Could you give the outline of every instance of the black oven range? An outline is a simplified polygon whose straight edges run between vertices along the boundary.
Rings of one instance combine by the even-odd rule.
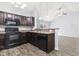
[[[7,19],[5,23],[5,27],[6,25],[5,30],[6,34],[5,35],[4,44],[5,48],[9,48],[14,47],[20,45],[20,40],[21,42],[20,35],[18,27],[15,27],[18,25],[17,22],[12,19],[8,18]]]

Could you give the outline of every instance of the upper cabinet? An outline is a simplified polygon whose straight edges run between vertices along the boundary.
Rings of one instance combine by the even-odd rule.
[[[34,17],[27,17],[26,20],[27,26],[34,26]]]
[[[0,25],[3,25],[4,23],[4,13],[2,12],[0,12]]]
[[[19,15],[14,15],[14,19],[18,19],[21,20],[21,16]]]
[[[21,26],[26,26],[26,20],[25,22],[26,18],[27,17],[21,16],[20,23]]]
[[[6,19],[7,18],[11,18],[13,20],[19,20],[20,24],[18,25],[23,26],[34,26],[34,19],[35,21],[34,17],[29,17],[18,15],[10,13],[0,11],[0,25],[3,25],[5,23]]]
[[[20,25],[25,26],[34,26],[34,17],[26,17],[22,16],[20,21]]]

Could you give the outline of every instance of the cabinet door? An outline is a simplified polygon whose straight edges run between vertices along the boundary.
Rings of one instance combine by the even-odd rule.
[[[27,37],[28,35],[28,42],[36,46],[38,46],[37,38],[35,37],[37,37],[37,33],[28,33]]]
[[[47,36],[45,34],[41,34],[37,36],[39,37],[36,39],[38,39],[37,43],[38,41],[38,47],[43,50],[46,51],[47,49]]]
[[[21,16],[19,15],[14,15],[14,19],[18,19],[21,20]]]
[[[21,33],[21,43],[26,43],[27,41],[27,36],[26,38],[27,33]]]
[[[37,46],[38,48],[38,44],[37,33],[32,33],[32,39],[33,45]]]
[[[24,26],[27,24],[26,19],[26,17],[25,16],[21,16],[20,23],[23,27]]]
[[[3,25],[4,23],[3,19],[4,21],[3,17],[4,18],[3,12],[0,12],[0,25]]]
[[[4,48],[4,35],[0,34],[0,50]]]
[[[13,21],[13,14],[9,13],[6,13],[6,18],[11,18]]]
[[[26,17],[26,25],[29,26],[34,26],[34,17]]]
[[[27,34],[29,35],[27,35],[28,41],[29,43],[33,43],[33,38],[32,33],[28,32]]]
[[[6,20],[6,18],[11,18],[11,20],[14,20],[14,15],[13,14],[4,12],[4,23]]]

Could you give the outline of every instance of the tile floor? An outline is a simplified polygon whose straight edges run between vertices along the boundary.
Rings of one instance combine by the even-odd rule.
[[[58,51],[54,50],[49,53],[47,53],[43,51],[29,43],[21,45],[17,47],[12,48],[4,50],[1,50],[0,52],[0,56],[79,56],[79,38],[65,37],[61,37],[60,35],[59,40],[59,49],[61,50]]]

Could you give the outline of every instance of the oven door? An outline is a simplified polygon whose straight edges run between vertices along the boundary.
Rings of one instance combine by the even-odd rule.
[[[13,40],[19,40],[19,34],[10,34],[12,35],[8,35],[8,37],[10,41]]]
[[[11,32],[13,33],[6,33],[5,38],[5,47],[9,47],[7,48],[11,47],[16,46],[19,44],[20,44],[21,40],[20,37],[20,33],[18,32],[14,33],[16,32]]]

